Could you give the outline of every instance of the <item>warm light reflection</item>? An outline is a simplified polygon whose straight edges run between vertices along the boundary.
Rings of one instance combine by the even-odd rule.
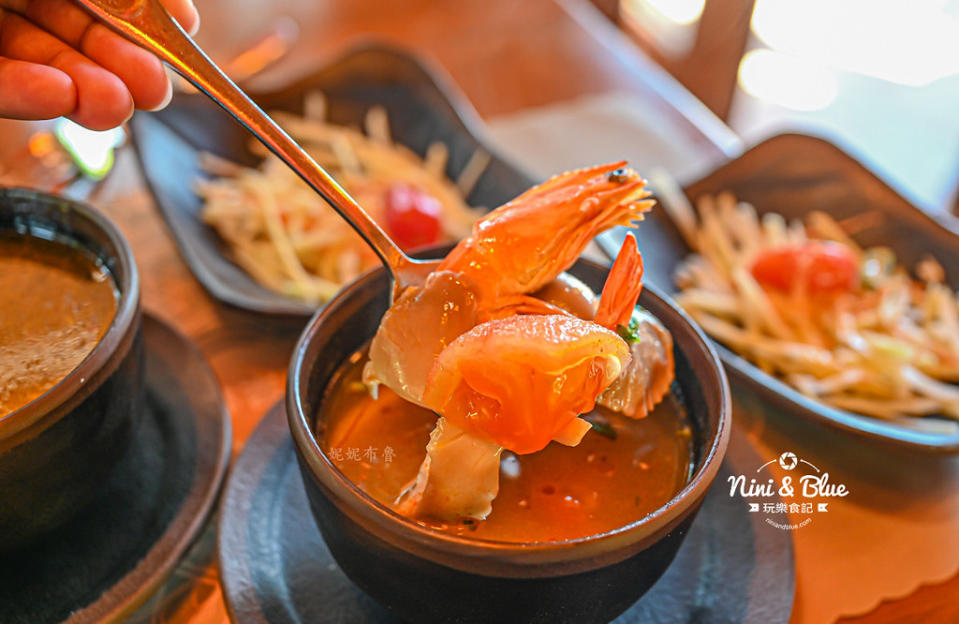
[[[823,109],[833,102],[838,92],[838,80],[833,72],[818,65],[793,56],[765,49],[749,51],[742,59],[739,69],[739,84],[750,95],[797,111],[809,111]]]
[[[32,156],[39,158],[43,158],[49,155],[56,147],[56,141],[54,136],[48,132],[39,132],[32,135],[29,139],[28,144],[28,148]]]
[[[638,2],[646,5],[667,19],[677,24],[684,25],[692,24],[698,20],[702,14],[705,4],[705,0],[637,0]]]
[[[648,40],[665,56],[681,57],[688,53],[694,45],[698,27],[698,23],[704,8],[705,0],[620,0],[620,19],[626,28],[638,33]]]
[[[752,30],[770,48],[819,63],[825,66],[875,77],[904,85],[921,86],[943,77],[959,73],[959,9],[945,0],[801,0],[756,0],[752,21]]]

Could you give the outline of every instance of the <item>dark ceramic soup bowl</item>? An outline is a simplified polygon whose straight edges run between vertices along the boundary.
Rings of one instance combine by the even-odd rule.
[[[77,249],[97,259],[110,275],[118,292],[117,311],[110,325],[88,356],[58,383],[33,400],[0,418],[0,552],[21,547],[72,518],[75,514],[94,499],[99,487],[128,447],[141,411],[143,366],[139,280],[132,252],[122,235],[104,215],[82,204],[28,190],[0,188],[0,232],[48,239]]]
[[[411,621],[504,622],[605,622],[617,616],[646,592],[670,565],[722,461],[728,440],[731,415],[727,382],[714,350],[686,315],[653,289],[645,289],[639,302],[663,322],[674,336],[676,368],[675,396],[686,406],[694,433],[694,458],[692,475],[684,488],[662,507],[635,523],[604,534],[563,542],[518,544],[457,537],[412,523],[370,497],[346,478],[325,455],[314,433],[323,393],[336,370],[371,338],[388,304],[387,275],[379,269],[351,284],[310,321],[293,354],[287,389],[287,413],[313,517],[338,564],[357,585],[398,616]],[[570,271],[599,293],[608,269],[582,259]]]

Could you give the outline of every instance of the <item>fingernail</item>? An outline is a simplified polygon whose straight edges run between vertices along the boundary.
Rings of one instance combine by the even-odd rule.
[[[194,24],[193,28],[189,32],[189,36],[193,36],[198,32],[200,25],[200,16],[198,11],[195,6],[192,6],[194,16],[195,16],[194,20]]]
[[[166,92],[163,101],[155,107],[147,110],[153,112],[160,111],[168,106],[172,99],[173,94],[172,83],[167,76]]]

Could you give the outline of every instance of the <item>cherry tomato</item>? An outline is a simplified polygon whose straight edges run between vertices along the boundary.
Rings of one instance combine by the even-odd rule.
[[[845,246],[831,241],[810,241],[801,245],[787,245],[763,251],[755,260],[751,269],[753,275],[759,283],[766,287],[787,291],[804,282],[809,292],[815,294],[836,293],[855,289],[859,282],[859,261],[855,254]]]
[[[402,249],[407,250],[437,242],[440,235],[440,222],[441,204],[436,198],[408,185],[396,184],[389,188],[386,195],[386,223],[388,232]]]

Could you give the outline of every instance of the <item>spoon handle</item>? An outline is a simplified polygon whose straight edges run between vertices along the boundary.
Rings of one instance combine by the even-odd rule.
[[[345,219],[374,250],[383,262],[393,273],[412,262],[346,191],[258,106],[218,68],[169,15],[157,0],[78,0],[89,10],[127,37],[155,54],[231,114],[275,154],[295,171]]]

